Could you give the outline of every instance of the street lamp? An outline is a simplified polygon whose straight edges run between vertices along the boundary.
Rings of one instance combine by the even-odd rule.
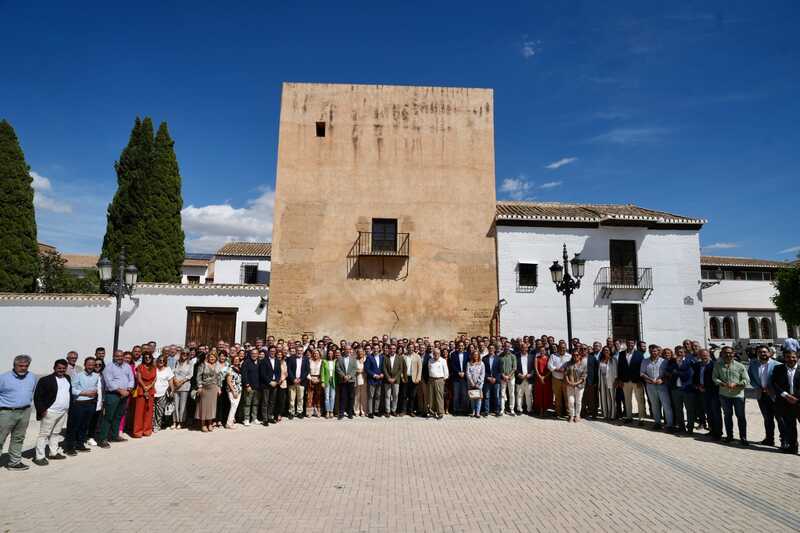
[[[580,253],[576,253],[573,259],[569,262],[566,246],[564,243],[563,250],[563,267],[558,261],[554,261],[550,269],[552,279],[556,287],[557,291],[563,293],[566,299],[567,322],[568,336],[568,344],[571,353],[573,349],[572,342],[572,325],[570,297],[574,291],[580,287],[581,279],[584,275],[585,271],[585,260],[580,257]],[[570,264],[572,273],[570,274]]]
[[[117,273],[116,278],[112,279],[113,275],[113,264],[108,258],[103,257],[98,261],[97,266],[102,286],[108,294],[115,296],[116,300],[116,308],[113,350],[112,354],[116,352],[118,347],[121,301],[124,295],[131,295],[137,281],[138,271],[134,264],[126,265],[126,258],[124,246],[118,257]]]

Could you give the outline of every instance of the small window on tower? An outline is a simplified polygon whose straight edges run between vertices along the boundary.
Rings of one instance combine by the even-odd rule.
[[[324,122],[316,122],[316,136],[319,137],[325,137],[326,133],[326,123]]]

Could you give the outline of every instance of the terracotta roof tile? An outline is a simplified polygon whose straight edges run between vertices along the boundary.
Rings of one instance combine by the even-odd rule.
[[[271,243],[265,242],[228,242],[216,252],[216,256],[263,256],[267,257],[271,256],[272,247]]]
[[[716,256],[701,256],[701,265],[704,266],[752,267],[785,268],[792,266],[792,263],[787,261],[779,261],[749,258],[736,257]]]
[[[703,225],[707,220],[677,215],[662,211],[652,210],[629,204],[578,204],[547,202],[524,202],[502,201],[497,203],[496,220],[506,221],[519,220],[573,223],[606,223],[616,221],[629,221],[653,224],[672,224]]]

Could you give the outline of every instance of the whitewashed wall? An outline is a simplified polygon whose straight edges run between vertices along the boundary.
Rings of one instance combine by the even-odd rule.
[[[188,266],[184,265],[181,269],[181,273],[182,277],[181,283],[186,284],[188,283],[188,276],[199,276],[199,283],[202,284],[206,283],[207,272],[208,270],[207,266],[194,266],[196,265]]]
[[[771,299],[775,294],[775,288],[772,282],[748,280],[722,280],[720,283],[704,290],[703,304],[705,312],[706,332],[709,337],[708,342],[717,343],[744,340],[749,341],[749,334],[748,321],[750,317],[761,318],[766,317],[773,321],[775,337],[769,340],[782,341],[787,337],[787,324],[779,315]],[[708,322],[711,316],[715,316],[721,319],[726,316],[731,316],[736,324],[736,330],[732,339],[710,339]]]
[[[509,302],[500,311],[500,328],[503,335],[511,336],[551,334],[558,338],[566,338],[566,316],[564,296],[556,291],[549,272],[552,262],[562,257],[562,246],[565,242],[571,258],[578,251],[587,262],[582,287],[572,295],[573,334],[585,341],[604,340],[609,334],[609,305],[613,300],[603,300],[595,290],[594,282],[600,269],[609,266],[609,239],[636,240],[638,268],[652,268],[654,291],[642,304],[642,328],[646,341],[667,346],[675,345],[685,338],[704,340],[703,306],[699,289],[700,271],[698,230],[655,230],[631,227],[569,228],[498,226],[497,231],[499,297]],[[534,292],[517,292],[516,271],[518,262],[538,263],[538,286]]]
[[[51,368],[54,360],[65,355],[70,350],[77,350],[81,358],[94,353],[95,346],[104,346],[110,353],[113,343],[115,304],[112,298],[101,295],[20,295],[0,294],[0,336],[3,342],[0,346],[0,372],[10,368],[14,356],[24,353],[33,357],[32,371],[46,374]],[[160,346],[168,344],[182,344],[185,340],[187,313],[186,307],[237,307],[236,341],[240,340],[242,322],[266,322],[266,308],[258,309],[262,296],[267,297],[269,288],[259,285],[216,285],[139,284],[132,299],[127,297],[123,300],[119,343],[121,348],[128,349],[134,344],[154,340]]]
[[[240,274],[241,264],[258,264],[258,282],[264,284],[268,284],[271,267],[271,261],[262,257],[240,257],[223,256],[215,258],[214,273],[214,283],[237,284],[241,283]]]

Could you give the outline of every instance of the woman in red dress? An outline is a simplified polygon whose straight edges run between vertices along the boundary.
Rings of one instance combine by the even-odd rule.
[[[136,386],[133,400],[134,404],[133,411],[134,417],[132,438],[149,437],[152,433],[153,425],[154,398],[155,392],[154,388],[157,372],[152,353],[145,351],[142,357],[142,363],[137,367],[135,372]]]
[[[548,369],[549,356],[545,348],[541,347],[536,357],[535,366],[536,377],[534,387],[534,406],[538,411],[540,416],[543,416],[546,411],[552,408],[553,402],[553,396],[550,372]]]

